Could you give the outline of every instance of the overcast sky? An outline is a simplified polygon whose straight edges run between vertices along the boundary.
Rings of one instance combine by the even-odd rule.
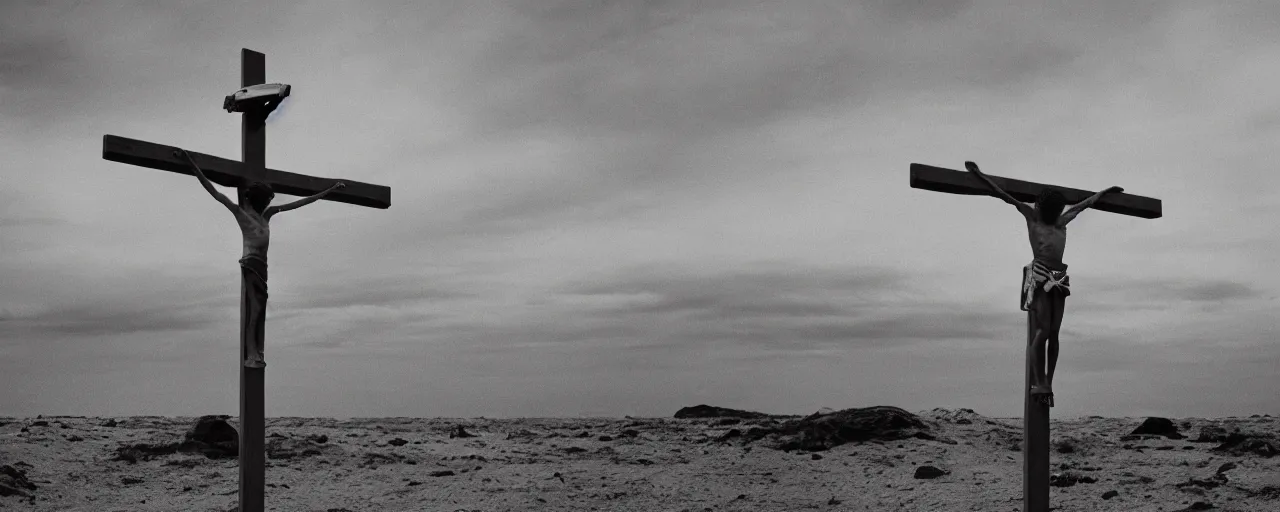
[[[386,211],[324,201],[274,218],[266,350],[268,416],[665,416],[698,403],[790,414],[883,404],[914,410],[968,407],[990,416],[1021,416],[1026,324],[1018,305],[1021,267],[1031,259],[1023,220],[996,198],[942,194],[908,187],[910,162],[960,169],[972,159],[993,175],[1091,190],[1114,186],[1164,201],[1164,217],[1155,221],[1089,210],[1072,223],[1067,254],[1073,284],[1062,330],[1054,416],[1222,416],[1280,412],[1276,254],[1280,246],[1280,176],[1275,165],[1280,133],[1280,4],[1269,2],[958,2],[538,1],[502,2],[3,2],[0,24],[0,415],[237,415],[240,233],[232,216],[190,177],[102,160],[102,136],[110,133],[239,160],[241,117],[221,110],[222,98],[239,87],[241,47],[266,53],[267,81],[292,84],[292,94],[268,122],[267,164],[275,169],[391,186],[392,206]]]

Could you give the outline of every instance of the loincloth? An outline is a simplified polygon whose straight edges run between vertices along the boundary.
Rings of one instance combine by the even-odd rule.
[[[1040,288],[1046,293],[1052,293],[1056,290],[1062,297],[1071,296],[1069,277],[1066,272],[1067,264],[1060,264],[1050,263],[1039,260],[1034,261],[1023,268],[1023,283],[1021,297],[1021,310],[1026,311],[1030,310],[1036,289]]]
[[[260,284],[265,293],[268,274],[267,271],[267,262],[261,257],[251,255],[238,260],[242,269],[242,275],[249,281],[254,283],[255,285]]]

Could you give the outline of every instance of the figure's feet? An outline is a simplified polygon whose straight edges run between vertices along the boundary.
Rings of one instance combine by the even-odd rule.
[[[258,369],[265,368],[266,365],[264,360],[254,358],[244,361],[243,366],[247,368],[256,368]]]
[[[1053,392],[1049,386],[1036,385],[1032,385],[1030,391],[1031,397],[1035,402],[1043,404],[1049,407],[1053,407]]]

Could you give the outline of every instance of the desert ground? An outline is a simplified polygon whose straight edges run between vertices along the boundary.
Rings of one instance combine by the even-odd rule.
[[[819,412],[809,416],[774,416],[706,406],[683,408],[676,418],[567,419],[267,418],[267,508],[280,511],[513,511],[517,510],[628,511],[775,511],[822,510],[1017,511],[1021,509],[1021,419],[989,418],[967,409],[909,412],[889,406]],[[0,420],[0,509],[42,511],[228,511],[236,508],[238,475],[233,417],[43,417]],[[1280,460],[1277,456],[1276,417],[1257,415],[1212,419],[1084,418],[1052,421],[1052,506],[1059,511],[1280,511]]]

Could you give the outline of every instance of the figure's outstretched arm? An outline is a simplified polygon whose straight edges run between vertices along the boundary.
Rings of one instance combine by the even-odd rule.
[[[221,193],[216,190],[192,158],[189,153],[182,149],[178,149],[173,152],[174,156],[180,158],[185,157],[202,185],[215,199],[234,212],[239,212],[239,208],[237,204]]]
[[[1116,193],[1123,192],[1123,188],[1117,186],[1113,186],[1099,192],[1074,205],[1069,207],[1059,216],[1058,226],[1064,226],[1072,220],[1080,213],[1090,207],[1108,193]]]
[[[328,189],[313,195],[294,202],[278,206],[271,206],[264,212],[264,216],[269,217],[281,212],[292,210],[311,203],[321,199],[333,191],[343,189],[346,187],[345,183],[338,182]]]
[[[1014,206],[1025,216],[1029,216],[1033,214],[1032,208],[1027,204],[1017,200],[997,185],[984,174],[979,169],[975,162],[967,161],[965,163],[966,169],[979,178],[992,192],[997,197]]]

